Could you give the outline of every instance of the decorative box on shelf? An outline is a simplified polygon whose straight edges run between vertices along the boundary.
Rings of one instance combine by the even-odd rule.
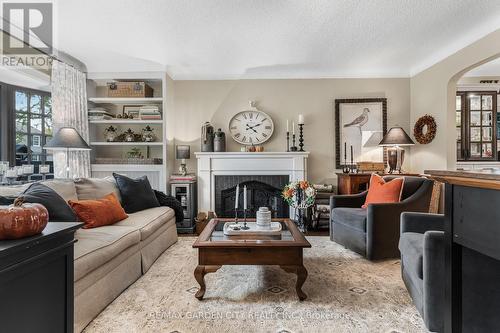
[[[133,82],[112,82],[107,84],[107,93],[108,97],[153,97],[153,89],[149,85],[144,82],[138,81]]]
[[[175,197],[181,204],[184,214],[184,220],[180,222],[177,222],[177,229],[178,233],[194,233],[195,229],[195,219],[197,212],[197,194],[196,175],[172,175],[170,178],[171,195]]]

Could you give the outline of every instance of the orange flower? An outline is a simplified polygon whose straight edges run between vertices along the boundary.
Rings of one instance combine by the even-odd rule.
[[[293,196],[294,192],[294,190],[292,189],[285,189],[283,192],[284,199],[285,198],[291,198]]]
[[[300,181],[300,188],[304,190],[309,187],[309,183],[306,181]]]

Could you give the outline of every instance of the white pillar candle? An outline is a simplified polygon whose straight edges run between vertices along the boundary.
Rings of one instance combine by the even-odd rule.
[[[239,189],[239,183],[236,188],[235,201],[235,209],[238,209]]]
[[[304,124],[304,116],[301,114],[299,114],[298,119],[298,124],[304,125],[302,124]]]
[[[292,133],[294,136],[295,132],[295,123],[293,120],[292,125]]]
[[[247,187],[245,184],[244,189],[244,208],[246,211],[247,207]]]
[[[287,118],[286,125],[286,129],[288,133],[289,131],[289,121]]]

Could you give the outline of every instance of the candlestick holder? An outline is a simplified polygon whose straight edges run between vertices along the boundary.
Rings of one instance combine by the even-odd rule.
[[[299,151],[303,152],[304,151],[303,147],[304,147],[303,141],[304,143],[303,136],[303,128],[304,124],[298,124],[299,128]]]
[[[296,135],[294,134],[292,134],[292,147],[290,147],[290,151],[295,152],[299,149],[295,146],[296,139]]]
[[[234,217],[235,224],[238,224],[239,223],[238,218],[238,210],[239,209],[235,208],[235,219]]]
[[[289,152],[290,150],[290,146],[289,142],[290,138],[289,131],[287,131],[286,134],[286,144],[287,150],[285,151]]]
[[[349,165],[345,163],[346,164],[344,164],[342,169],[343,173],[347,174],[350,173],[350,167]]]
[[[250,229],[247,225],[247,209],[244,209],[244,223],[242,227],[241,226],[241,230],[246,230]]]

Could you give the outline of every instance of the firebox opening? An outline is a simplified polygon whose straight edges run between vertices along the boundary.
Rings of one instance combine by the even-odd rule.
[[[240,185],[238,217],[243,217],[243,187],[247,186],[247,217],[251,218],[255,218],[257,210],[261,207],[267,207],[271,210],[273,218],[285,218],[289,217],[289,208],[281,196],[282,188],[288,183],[289,179],[288,175],[274,175],[270,176],[216,176],[215,183],[216,190],[215,203],[217,216],[229,218],[234,217],[235,213],[235,203],[236,185]]]

